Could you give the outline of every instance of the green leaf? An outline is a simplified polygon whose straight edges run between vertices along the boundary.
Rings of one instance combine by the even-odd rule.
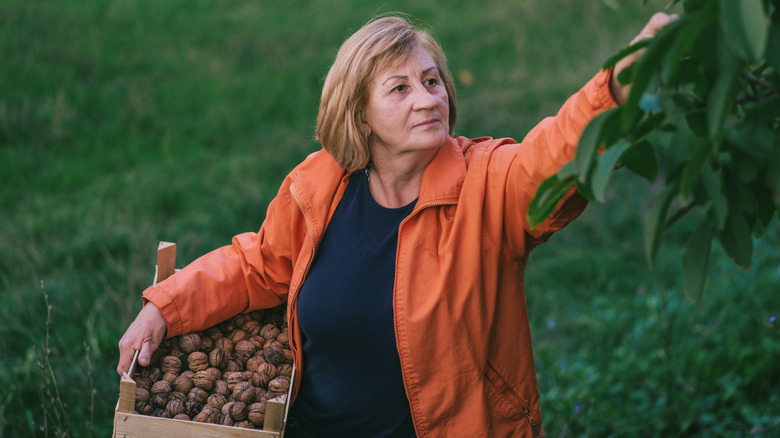
[[[573,163],[574,169],[578,178],[582,182],[587,182],[589,174],[594,163],[597,152],[602,142],[602,137],[601,133],[604,126],[613,119],[618,112],[618,108],[613,108],[598,115],[587,125],[580,138]]]
[[[706,278],[706,274],[713,235],[712,230],[705,219],[696,230],[686,246],[683,258],[684,278],[684,286],[685,292],[689,299],[695,303],[699,301],[702,295]]]
[[[595,198],[598,202],[605,202],[605,194],[609,181],[620,158],[627,149],[632,145],[630,141],[626,139],[621,139],[615,144],[603,152],[598,158],[597,166],[591,180],[592,191]]]
[[[727,43],[739,57],[751,63],[756,63],[765,57],[770,20],[763,7],[763,0],[720,0],[723,27],[727,37]]]
[[[651,182],[657,177],[658,169],[658,161],[652,144],[646,141],[644,141],[628,149],[621,158],[623,165],[629,170],[635,174],[640,176]]]
[[[607,70],[615,66],[620,60],[633,53],[644,48],[648,45],[650,41],[649,39],[644,39],[646,40],[641,40],[627,47],[622,49],[610,57],[603,63],[602,68],[603,70]]]
[[[749,269],[752,262],[753,244],[752,228],[749,225],[743,213],[737,209],[731,209],[728,216],[724,229],[719,233],[719,239],[730,258],[739,266],[745,269]]]
[[[706,164],[701,168],[701,182],[710,201],[710,209],[718,229],[723,230],[728,215],[729,205],[727,197],[723,194],[721,186],[721,172],[713,170],[712,165]]]
[[[675,174],[670,173],[667,177],[665,186],[660,194],[656,196],[653,205],[648,213],[644,231],[644,238],[646,254],[649,265],[653,265],[660,243],[660,237],[665,229],[666,219],[671,203],[677,193],[679,181],[679,171]]]
[[[734,104],[736,94],[738,74],[740,66],[735,62],[723,61],[721,66],[721,70],[711,92],[707,114],[708,118],[709,134],[712,139],[719,139],[723,131],[723,125]]]
[[[552,212],[563,197],[574,184],[574,178],[561,178],[557,175],[553,175],[545,180],[539,187],[535,196],[531,201],[528,208],[527,218],[532,229],[546,219]]]
[[[776,23],[770,26],[767,48],[766,58],[768,62],[776,71],[780,71],[780,24]]]
[[[682,173],[679,192],[682,198],[686,201],[690,199],[691,193],[694,186],[698,180],[702,167],[710,152],[711,146],[706,143],[701,143],[693,147],[694,149]]]

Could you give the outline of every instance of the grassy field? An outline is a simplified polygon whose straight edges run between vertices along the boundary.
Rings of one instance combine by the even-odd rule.
[[[0,7],[0,329],[0,436],[109,436],[118,392],[116,343],[140,307],[140,293],[151,282],[158,240],[177,241],[180,266],[227,242],[233,234],[258,228],[284,174],[317,146],[313,130],[322,79],[342,40],[377,12],[404,11],[426,22],[442,42],[458,84],[458,135],[519,138],[595,73],[604,59],[627,43],[662,1],[641,8],[638,1],[509,0],[435,2],[399,1],[250,1],[168,0],[87,0],[76,2],[5,0]],[[682,222],[667,236],[654,269],[644,259],[640,229],[653,187],[618,171],[608,203],[591,206],[581,219],[536,250],[526,275],[546,431],[550,437],[609,436],[777,436],[780,432],[780,337],[774,317],[780,312],[780,231],[777,222],[757,244],[752,271],[738,270],[716,246],[703,302],[693,306],[682,292],[681,251],[690,227]]]

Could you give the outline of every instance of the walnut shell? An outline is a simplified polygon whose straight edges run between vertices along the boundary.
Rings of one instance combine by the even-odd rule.
[[[253,423],[252,423],[248,420],[244,420],[240,421],[236,421],[233,427],[251,429],[255,429],[255,427]]]
[[[265,416],[266,404],[264,403],[254,403],[248,406],[248,420],[252,422],[257,427],[263,426]]]
[[[188,394],[188,399],[196,401],[201,404],[205,404],[208,397],[208,392],[203,389],[199,387],[194,387]]]
[[[188,399],[185,403],[185,412],[188,416],[192,418],[196,416],[196,415],[200,413],[203,407],[203,403],[192,399]]]
[[[199,335],[196,333],[190,333],[181,336],[179,342],[179,347],[183,353],[189,354],[199,349],[201,340]]]
[[[288,348],[289,348],[289,337],[288,332],[284,331],[285,332],[280,332],[276,339],[283,347]]]
[[[260,334],[264,339],[269,340],[274,340],[278,337],[281,332],[279,328],[272,324],[267,324],[262,327]]]
[[[281,348],[276,346],[272,345],[264,349],[263,353],[264,357],[268,363],[270,363],[274,365],[278,365],[282,364],[285,360],[285,356]]]
[[[133,379],[136,383],[137,387],[140,387],[145,389],[148,390],[150,389],[153,382],[152,380],[145,376],[143,376],[139,374],[140,375],[136,375]]]
[[[175,390],[185,394],[189,393],[194,386],[192,379],[183,375],[179,375],[173,382],[173,387]]]
[[[285,394],[288,392],[290,381],[286,376],[280,376],[270,381],[268,385],[268,391],[277,394]]]
[[[155,394],[152,394],[150,398],[150,403],[153,407],[158,408],[165,408],[168,402],[168,395],[164,393],[159,393]]]
[[[260,373],[254,373],[251,380],[252,385],[259,388],[267,389],[268,385],[272,379],[268,374]]]
[[[229,415],[233,420],[238,421],[246,419],[248,413],[247,404],[243,402],[239,401],[232,401],[225,404],[222,408],[221,412],[227,416]]]
[[[148,402],[136,402],[135,409],[139,414],[146,415],[151,415],[154,411],[154,407]]]
[[[245,340],[249,337],[247,333],[243,330],[239,329],[236,329],[229,334],[229,338],[234,344],[241,340]]]
[[[244,323],[240,328],[247,333],[249,337],[256,335],[261,332],[261,327],[259,322],[255,320],[249,320]]]
[[[205,370],[214,381],[220,380],[222,377],[222,371],[215,367],[210,367]]]
[[[227,382],[224,380],[217,380],[214,385],[213,392],[215,394],[224,395],[222,396],[228,397],[231,393],[228,386]]]
[[[158,367],[154,366],[150,366],[146,367],[142,367],[140,371],[140,375],[149,379],[150,382],[155,382],[159,380],[162,376],[162,371]]]
[[[149,391],[143,388],[137,386],[136,389],[135,393],[135,397],[136,403],[141,402],[149,402],[150,396],[150,395]]]
[[[225,372],[238,372],[242,371],[242,367],[241,363],[237,360],[233,358],[229,358],[228,364],[225,368]]]
[[[234,342],[228,337],[224,337],[215,341],[214,348],[218,348],[223,350],[229,354],[233,352],[234,344]]]
[[[163,373],[167,373],[169,372],[174,373],[178,373],[182,370],[182,365],[181,361],[178,357],[167,355],[169,356],[164,356],[161,360],[160,364],[160,368]]]
[[[204,370],[209,367],[209,358],[207,354],[199,351],[196,351],[189,354],[187,358],[188,368],[191,370],[196,372]]]
[[[199,349],[202,351],[209,351],[214,348],[214,341],[212,338],[203,336],[202,335]]]
[[[209,356],[209,364],[212,366],[222,370],[227,366],[230,355],[227,351],[220,348],[215,348],[210,351]]]
[[[188,399],[187,395],[182,392],[178,391],[174,391],[168,396],[169,400],[178,399],[178,400],[182,401],[182,403],[186,402]]]
[[[216,407],[206,404],[202,409],[193,419],[194,421],[204,423],[217,423],[219,411]]]
[[[291,378],[293,369],[293,365],[285,363],[278,367],[278,373],[276,374],[286,376]]]
[[[184,404],[180,399],[176,398],[170,398],[166,406],[166,410],[171,414],[171,417],[184,413],[185,408]]]
[[[248,362],[246,361],[256,353],[257,347],[249,340],[244,339],[236,342],[234,348],[234,357],[239,360],[242,364]]]
[[[191,419],[188,415],[184,413],[181,413],[174,416],[173,419],[176,420],[191,421]]]
[[[245,381],[237,384],[234,389],[231,395],[232,400],[241,401],[248,404],[253,402],[256,394],[256,390],[254,386],[249,381]]]
[[[213,388],[214,382],[213,378],[210,373],[206,370],[201,370],[196,373],[192,380],[195,387],[202,389],[205,391],[209,391]]]
[[[171,383],[165,380],[159,380],[153,384],[150,390],[150,394],[159,394],[161,393],[166,395],[170,394],[173,390]]]
[[[207,404],[215,406],[216,408],[221,409],[228,401],[227,397],[224,396],[220,394],[212,394],[208,397],[207,402]]]
[[[259,373],[266,374],[272,379],[276,377],[278,373],[278,368],[275,366],[267,362],[260,365],[255,372]]]
[[[161,380],[167,381],[168,382],[172,384],[178,376],[178,374],[173,372],[165,372],[162,377]]]

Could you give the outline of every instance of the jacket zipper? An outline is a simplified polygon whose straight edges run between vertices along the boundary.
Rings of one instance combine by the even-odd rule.
[[[295,194],[291,185],[290,192],[292,197],[298,206],[301,212],[305,222],[308,236],[311,243],[312,251],[307,261],[303,275],[290,301],[290,310],[297,307],[297,300],[304,281],[308,274],[311,267],[316,250],[316,246],[312,235],[310,223],[305,211]],[[293,382],[293,398],[298,394],[300,378]],[[290,323],[294,324],[297,315],[296,312],[289,312]],[[301,370],[297,370],[297,374],[300,375]],[[302,352],[299,352],[301,358],[302,360]]]
[[[401,229],[408,220],[411,217],[426,208],[440,206],[457,204],[455,202],[434,202],[422,205],[417,208],[399,223],[397,246],[396,253],[396,263],[394,279],[393,302],[393,329],[395,338],[397,343],[398,338],[397,329],[397,312],[395,283],[395,279],[398,275],[398,254],[400,249],[401,239]],[[403,361],[401,361],[402,381],[405,392],[411,404],[411,398],[409,398],[409,393]],[[419,437],[420,433],[417,425],[417,421],[414,414],[414,409],[410,409],[414,430]]]
[[[530,408],[523,398],[519,396],[515,390],[507,383],[489,361],[487,365],[506,390],[506,393],[512,396],[512,400],[507,400],[511,403],[520,408],[522,412],[526,417],[530,424],[535,437],[541,437],[541,433],[538,427],[536,420],[532,414]],[[488,378],[490,380],[489,375]]]

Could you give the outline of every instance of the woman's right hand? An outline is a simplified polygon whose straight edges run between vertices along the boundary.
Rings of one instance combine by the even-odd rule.
[[[138,364],[142,366],[148,366],[151,360],[152,353],[157,349],[164,338],[167,330],[166,323],[158,307],[148,301],[141,310],[133,322],[118,343],[120,355],[117,372],[121,375],[129,371],[135,351],[140,350],[138,358]]]

